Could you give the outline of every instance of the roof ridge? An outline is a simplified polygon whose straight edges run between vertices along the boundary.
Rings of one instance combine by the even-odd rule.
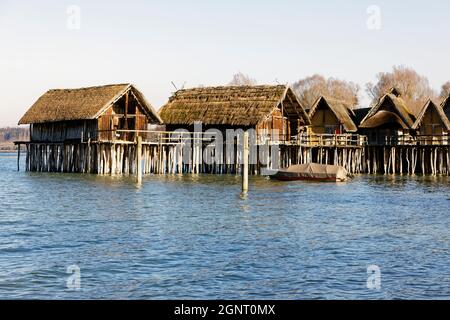
[[[125,86],[134,85],[131,83],[119,83],[117,84],[110,84],[94,86],[85,87],[71,88],[56,88],[50,89],[46,92],[57,91],[67,91],[78,90],[97,89],[110,87],[119,86]]]
[[[273,85],[267,84],[263,84],[261,85],[228,85],[212,86],[198,87],[186,88],[177,90],[177,92],[181,91],[200,90],[205,90],[232,89],[241,89],[245,88],[250,89],[255,88],[253,89],[272,88],[286,88],[287,86],[288,85],[279,84]]]

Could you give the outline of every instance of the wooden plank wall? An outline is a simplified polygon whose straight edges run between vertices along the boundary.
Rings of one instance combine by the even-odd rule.
[[[327,134],[326,129],[327,126],[334,126],[338,128],[342,125],[334,114],[329,108],[325,109],[319,108],[314,114],[314,115],[311,119],[311,133],[316,134]]]
[[[97,130],[96,121],[90,120],[85,121],[74,121],[58,122],[38,124],[32,124],[30,127],[30,141],[43,142],[62,142],[68,140],[81,140],[82,135],[86,140],[89,132],[93,133]]]

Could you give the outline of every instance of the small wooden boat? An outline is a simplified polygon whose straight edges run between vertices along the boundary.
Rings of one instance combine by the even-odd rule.
[[[309,163],[311,164],[293,165],[288,168],[279,170],[274,174],[269,176],[271,179],[283,181],[287,181],[306,180],[310,181],[333,182],[341,182],[349,180],[349,175],[347,171],[343,167],[339,166],[331,165],[325,165],[313,163]]]

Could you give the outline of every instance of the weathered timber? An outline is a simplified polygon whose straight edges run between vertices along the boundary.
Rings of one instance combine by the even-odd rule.
[[[243,153],[243,142],[238,139],[231,145],[223,144],[223,154],[216,154],[210,140],[204,139],[201,134],[194,134],[186,138],[182,138],[153,141],[146,141],[137,132],[135,142],[118,140],[110,141],[96,141],[55,143],[33,142],[19,142],[26,146],[26,171],[48,172],[91,173],[103,175],[165,174],[198,174],[202,173],[215,174],[242,174],[245,169],[241,164],[248,158]],[[266,147],[255,152],[253,144],[249,149],[248,174],[260,174],[263,168],[277,169],[296,164],[316,163],[342,166],[352,174],[414,174],[446,175],[450,174],[450,145],[421,145],[371,146],[355,145],[347,140],[330,144],[324,141],[336,141],[327,137],[318,143],[309,141],[308,143],[278,143],[278,149],[271,150],[271,141],[258,141],[258,147]],[[18,170],[20,162],[18,154]],[[275,166],[277,158],[279,166]]]
[[[243,155],[243,159],[242,180],[242,192],[248,192],[248,185],[249,165],[249,133],[245,131],[244,136]]]

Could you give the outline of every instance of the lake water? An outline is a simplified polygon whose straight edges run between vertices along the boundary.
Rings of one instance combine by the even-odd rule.
[[[251,179],[248,197],[240,196],[240,178],[232,176],[147,176],[141,188],[136,186],[133,178],[86,175],[51,174],[16,172],[16,155],[0,154],[0,298],[77,299],[97,298],[130,299],[389,299],[397,298],[412,299],[450,298],[450,179],[446,177],[420,177],[360,176],[348,183],[334,184],[273,182],[260,177]],[[377,265],[381,272],[381,286],[379,290],[367,288],[368,265]],[[80,290],[67,288],[67,268],[72,265],[80,267]]]

